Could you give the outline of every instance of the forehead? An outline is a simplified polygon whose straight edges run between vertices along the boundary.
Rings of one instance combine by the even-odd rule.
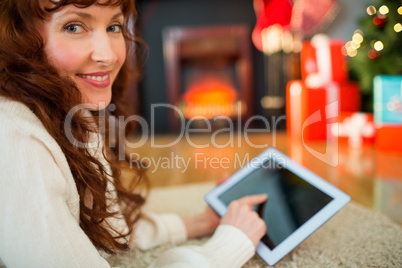
[[[130,0],[42,0],[42,4],[45,10],[49,12],[55,11],[64,6],[71,5],[73,5],[79,8],[83,8],[88,7],[93,5],[106,6],[122,6],[126,4]]]
[[[83,8],[77,7],[73,5],[68,5],[62,7],[54,12],[50,13],[47,17],[46,22],[58,22],[62,23],[65,19],[79,18],[90,21],[106,22],[108,23],[112,20],[120,18],[120,19],[124,19],[124,15],[122,12],[120,7],[110,6],[91,5],[91,6]]]
[[[43,11],[44,11],[41,22],[49,22],[55,19],[59,19],[66,14],[74,14],[86,12],[90,12],[95,16],[99,18],[99,16],[104,16],[108,17],[106,13],[113,12],[115,13],[119,11],[125,17],[127,11],[123,5],[124,0],[102,0],[98,1],[94,0],[44,0],[46,5],[44,7]]]

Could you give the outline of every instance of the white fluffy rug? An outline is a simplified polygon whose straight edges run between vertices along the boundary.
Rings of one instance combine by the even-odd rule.
[[[384,216],[351,202],[316,232],[273,267],[398,267],[402,267],[402,227]],[[201,184],[193,184],[167,188],[153,189],[149,198],[146,208],[157,212],[174,212],[184,216],[194,215],[203,211],[206,205],[202,196],[214,186],[211,182]],[[108,259],[112,266],[141,268],[146,266],[162,252],[176,245],[166,245],[144,252],[136,250],[119,254]],[[266,267],[267,265],[256,255],[244,267]],[[183,244],[199,244],[205,242],[206,238],[188,241]]]

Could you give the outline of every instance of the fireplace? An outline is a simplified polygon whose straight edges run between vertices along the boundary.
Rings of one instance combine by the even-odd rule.
[[[191,77],[184,87],[185,89],[178,106],[182,112],[186,119],[195,119],[200,118],[212,119],[218,116],[225,116],[231,118],[235,118],[239,115],[237,113],[244,114],[248,108],[239,100],[239,96],[233,82],[233,77],[222,75],[218,71],[215,73],[201,73],[197,76],[195,75]],[[239,111],[237,107],[243,107]]]
[[[169,103],[179,110],[170,109],[169,120],[170,127],[173,131],[178,128],[180,123],[180,116],[184,116],[188,120],[208,120],[223,116],[235,119],[249,117],[252,113],[251,57],[250,30],[248,26],[242,25],[226,25],[222,26],[184,27],[170,27],[165,29],[163,33],[163,46]]]

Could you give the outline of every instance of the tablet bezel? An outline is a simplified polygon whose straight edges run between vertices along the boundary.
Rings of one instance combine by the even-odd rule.
[[[272,250],[260,240],[256,250],[258,254],[267,264],[272,265],[276,263],[314,232],[327,221],[332,217],[343,207],[350,201],[350,196],[346,194],[309,170],[298,164],[292,160],[287,156],[276,149],[271,147],[267,149],[259,155],[251,160],[248,164],[240,169],[226,180],[206,194],[204,198],[207,203],[222,217],[227,211],[227,205],[218,198],[238,183],[249,174],[262,166],[265,161],[272,160],[279,164],[279,160],[284,163],[281,167],[285,168],[332,198],[332,200],[315,214],[301,226]]]

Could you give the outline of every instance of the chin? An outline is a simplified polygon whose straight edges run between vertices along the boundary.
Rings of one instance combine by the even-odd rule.
[[[111,93],[109,96],[101,97],[90,98],[86,98],[83,102],[87,109],[95,111],[98,110],[102,110],[104,109],[110,104],[111,100]]]

